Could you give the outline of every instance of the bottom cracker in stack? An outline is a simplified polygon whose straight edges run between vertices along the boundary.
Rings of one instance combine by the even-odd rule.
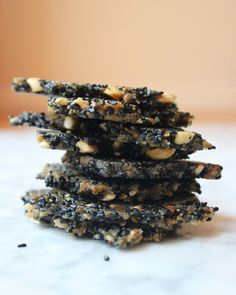
[[[78,236],[91,237],[96,239],[103,240],[114,246],[125,247],[132,246],[143,241],[159,241],[167,235],[174,232],[182,223],[189,223],[193,224],[200,223],[204,221],[210,221],[218,207],[210,207],[205,203],[199,201],[197,197],[190,193],[186,193],[172,198],[171,201],[163,200],[158,202],[152,203],[126,204],[118,202],[100,202],[92,201],[83,198],[79,195],[70,194],[59,190],[54,189],[50,190],[32,191],[27,193],[23,200],[25,204],[26,214],[34,221],[45,224],[49,224],[55,227],[63,229],[68,232]]]

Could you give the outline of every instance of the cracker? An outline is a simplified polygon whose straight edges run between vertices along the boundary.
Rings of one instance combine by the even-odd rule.
[[[137,105],[125,104],[115,100],[107,100],[99,98],[89,98],[81,97],[73,98],[51,97],[48,100],[48,104],[52,112],[69,116],[84,118],[127,123],[147,125],[166,126],[187,126],[191,124],[192,120],[192,114],[185,112],[179,112],[173,107],[162,109],[153,109],[143,110],[139,109]]]
[[[63,132],[70,131],[76,135],[91,137],[98,137],[104,139],[108,139],[118,143],[132,143],[140,145],[147,145],[153,148],[174,148],[176,149],[193,151],[205,149],[214,149],[215,147],[202,138],[200,134],[190,131],[186,131],[180,128],[171,128],[149,127],[138,125],[122,124],[122,123],[106,121],[92,120],[80,118],[76,118],[69,116],[40,113],[23,112],[17,116],[11,116],[9,120],[11,125],[16,126],[30,126],[47,129],[55,129]]]
[[[79,171],[85,173],[90,173],[104,177],[121,178],[148,179],[191,179],[195,178],[216,179],[221,178],[222,167],[220,165],[193,161],[176,160],[166,161],[135,161],[124,159],[94,157],[86,155],[82,156],[79,155],[75,156],[73,152],[68,152],[63,156],[62,161],[66,164],[73,167]]]
[[[104,223],[112,225],[118,225],[123,227],[128,226],[147,227],[154,228],[171,229],[173,225],[185,223],[189,223],[193,224],[200,223],[204,221],[210,221],[218,209],[217,207],[210,207],[205,203],[199,201],[197,197],[190,193],[170,199],[157,202],[145,203],[139,203],[132,204],[120,202],[98,202],[89,200],[78,195],[67,193],[63,191],[52,189],[54,190],[47,190],[31,191],[22,199],[26,205],[26,209],[33,218],[35,214],[40,217],[47,220],[48,214],[61,218],[71,223],[91,222],[98,223]],[[37,212],[32,209],[31,205],[35,205]]]
[[[181,150],[173,148],[153,148],[147,145],[143,145],[131,143],[127,143],[120,141],[114,141],[97,136],[91,137],[87,137],[75,135],[69,132],[65,133],[57,130],[37,130],[37,140],[42,147],[50,149],[54,149],[65,150],[75,152],[75,157],[82,154],[87,154],[103,156],[114,156],[129,159],[146,159],[158,161],[158,160],[175,159],[181,159],[188,158],[189,154],[195,152],[191,150]]]
[[[17,77],[19,78],[14,78],[12,86],[15,91],[20,92],[24,92],[40,94],[47,95],[53,95],[65,97],[86,97],[91,98],[95,97],[109,99],[113,99],[128,104],[135,104],[145,106],[171,105],[175,105],[175,95],[167,93],[160,91],[152,90],[146,87],[141,87],[137,88],[124,86],[116,86],[105,84],[100,84],[64,82],[57,81],[31,77],[26,78],[22,77]]]
[[[186,192],[195,192],[200,193],[200,185],[194,180],[141,180],[111,179],[106,179],[99,177],[93,177],[90,175],[83,175],[75,170],[71,169],[65,165],[61,164],[47,164],[42,171],[37,177],[40,179],[44,179],[46,186],[59,189],[74,194],[88,196],[92,199],[97,200],[108,201],[119,200],[125,202],[133,202],[138,201],[140,202],[152,200],[158,201],[164,198],[171,198],[176,194],[184,194]]]

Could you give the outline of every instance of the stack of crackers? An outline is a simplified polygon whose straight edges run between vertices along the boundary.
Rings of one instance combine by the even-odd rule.
[[[16,78],[13,82],[13,87],[16,92],[34,93],[48,96],[48,113],[33,113],[25,112],[10,118],[10,123],[15,126],[24,125],[37,127],[37,140],[42,148],[66,150],[61,163],[47,164],[37,177],[44,180],[49,189],[29,191],[23,198],[26,213],[32,220],[63,229],[71,234],[103,240],[114,246],[123,247],[133,246],[143,241],[159,241],[174,232],[184,223],[196,224],[211,220],[218,208],[208,206],[206,202],[201,202],[195,194],[201,192],[196,178],[220,179],[222,167],[218,165],[186,160],[191,154],[199,150],[216,148],[197,133],[182,129],[191,124],[192,118],[191,114],[179,110],[175,102],[175,96],[161,91],[152,90],[146,87],[136,88],[103,84],[92,84],[70,83],[34,78]]]

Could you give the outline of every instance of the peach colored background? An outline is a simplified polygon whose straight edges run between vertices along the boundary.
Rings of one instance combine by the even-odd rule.
[[[135,86],[149,86],[157,89],[170,91],[177,94],[180,109],[192,111],[199,122],[207,120],[212,122],[225,120],[230,121],[236,120],[236,0],[72,0],[0,0],[0,31],[1,35],[0,50],[0,118],[3,126],[7,126],[6,115],[15,114],[23,110],[46,110],[46,99],[42,97],[13,94],[9,88],[13,76],[36,76],[61,80],[70,80],[88,82],[109,82],[115,84],[125,84]]]

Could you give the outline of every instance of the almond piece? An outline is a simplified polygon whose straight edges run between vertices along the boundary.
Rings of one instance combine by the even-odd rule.
[[[40,79],[38,78],[28,78],[26,82],[27,82],[27,83],[30,87],[33,93],[34,92],[39,92],[43,91],[43,89],[41,85],[40,84]]]
[[[195,135],[195,133],[187,131],[178,131],[175,138],[175,144],[181,145],[189,143],[194,137]]]
[[[87,143],[82,140],[81,140],[76,143],[76,147],[78,147],[81,153],[89,153],[93,154],[97,152],[98,150],[97,146],[90,144]]]
[[[164,93],[159,97],[158,95],[158,101],[159,101],[163,103],[174,103],[176,99],[176,96],[174,94],[168,93],[164,92],[166,93]]]
[[[83,109],[90,107],[89,106],[89,102],[87,100],[83,100],[85,99],[78,97],[80,98],[75,99],[73,102],[73,104],[76,104],[80,106],[82,110]]]
[[[156,149],[151,149],[146,151],[146,155],[152,159],[156,160],[160,160],[169,158],[174,154],[176,150],[173,148],[165,148],[167,149],[161,148],[154,148]]]
[[[59,105],[64,106],[68,105],[69,102],[68,99],[62,97],[58,97],[55,101],[55,103]]]
[[[119,90],[120,89],[116,86],[108,85],[106,89],[104,90],[104,94],[105,94],[113,98],[118,100],[123,96],[123,92]]]

